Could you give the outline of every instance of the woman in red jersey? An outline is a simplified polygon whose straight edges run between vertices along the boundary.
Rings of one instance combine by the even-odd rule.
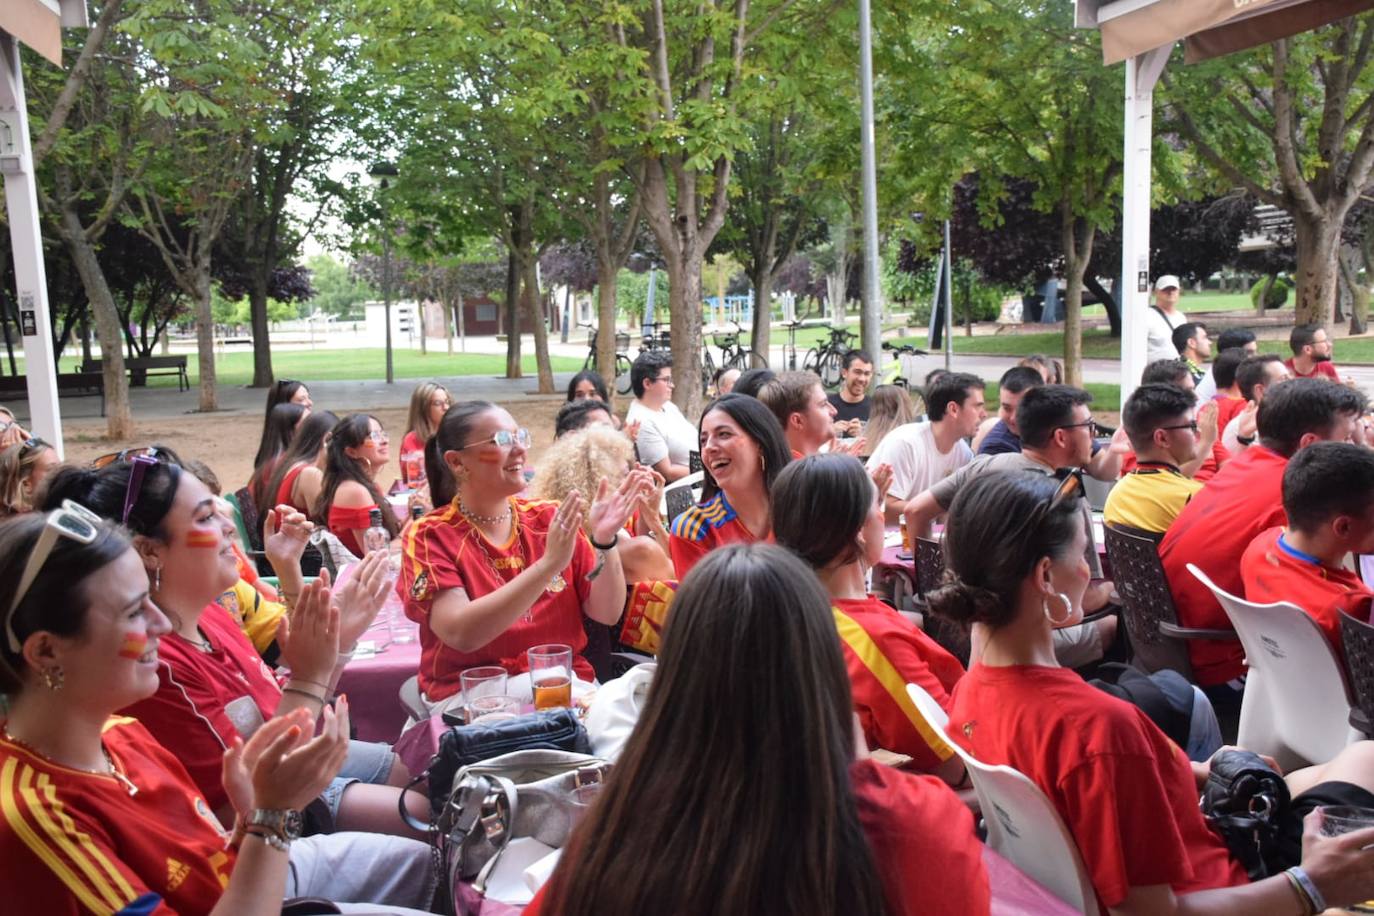
[[[427,477],[435,510],[410,525],[404,537],[400,584],[407,616],[421,625],[420,687],[428,701],[436,704],[458,695],[461,670],[480,665],[499,665],[516,675],[527,670],[526,650],[538,644],[564,644],[573,647],[575,675],[584,680],[593,679],[592,666],[579,654],[587,643],[583,616],[607,625],[618,621],[625,602],[625,581],[617,546],[627,518],[654,483],[647,470],[632,471],[613,492],[604,477],[596,494],[571,493],[562,503],[522,498],[529,436],[504,409],[478,400],[452,406],[427,445]],[[581,533],[584,513],[589,520],[589,536]]]
[[[755,544],[723,547],[699,563],[678,588],[646,705],[602,792],[565,847],[557,870],[526,913],[590,916],[736,914],[977,916],[989,912],[989,886],[970,812],[948,787],[933,777],[908,774],[868,759],[854,725],[849,686],[828,597],[805,565],[782,548]]]
[[[373,904],[372,911],[410,912],[399,907],[424,906],[432,881],[427,847],[412,840],[361,834],[337,834],[299,839],[299,809],[325,789],[348,752],[347,700],[325,712],[319,737],[314,737],[313,717],[302,708],[267,722],[246,742],[236,739],[222,756],[222,779],[237,818],[233,832],[224,830],[175,753],[158,744],[139,721],[114,714],[158,690],[159,649],[171,635],[172,625],[152,599],[141,559],[122,532],[71,502],[63,508],[0,525],[0,579],[14,586],[1,604],[0,687],[9,700],[0,740],[0,879],[8,912],[54,916],[95,913],[276,915],[284,896],[317,896]],[[308,602],[329,598],[318,589]]]
[[[881,559],[885,531],[882,490],[890,482],[891,470],[879,471],[879,487],[856,458],[838,454],[816,454],[788,464],[773,486],[773,530],[777,543],[795,552],[812,567],[829,593],[851,683],[854,704],[868,744],[908,756],[917,770],[937,775],[954,786],[965,780],[964,765],[942,737],[932,732],[906,692],[906,683],[918,683],[944,708],[949,708],[951,691],[965,672],[958,660],[890,606],[866,591],[866,572]]]
[[[731,393],[709,403],[698,425],[704,482],[701,502],[673,519],[669,548],[676,573],[680,579],[711,549],[729,543],[771,539],[769,489],[792,455],[781,427],[771,411],[755,398]]]
[[[1074,476],[1061,482],[1038,475],[997,473],[982,476],[961,490],[951,507],[945,534],[946,585],[927,596],[933,610],[973,627],[974,663],[954,689],[948,734],[984,763],[1012,765],[1038,785],[1058,811],[1077,844],[1103,909],[1114,914],[1311,913],[1313,902],[1340,906],[1374,897],[1374,828],[1328,839],[1319,835],[1317,806],[1330,805],[1374,806],[1374,741],[1350,745],[1331,763],[1287,775],[1294,796],[1281,828],[1280,848],[1289,871],[1253,883],[1199,810],[1198,796],[1209,765],[1192,763],[1142,711],[1091,686],[1056,662],[1052,632],[1081,620],[1081,600],[1091,576],[1083,554],[1086,541]]]

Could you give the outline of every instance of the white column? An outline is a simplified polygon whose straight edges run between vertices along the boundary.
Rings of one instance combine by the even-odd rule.
[[[877,223],[876,166],[872,68],[870,0],[859,0],[861,73],[861,140],[864,258],[864,267],[862,288],[861,345],[875,360],[880,358],[882,298],[879,261],[880,257]]]
[[[1118,297],[1122,320],[1121,361],[1121,398],[1122,404],[1138,384],[1146,361],[1146,316],[1150,301],[1150,219],[1151,211],[1153,90],[1172,50],[1172,44],[1126,60],[1125,77],[1122,231],[1123,287]]]
[[[18,40],[7,33],[0,31],[0,172],[3,176],[14,264],[29,400],[31,431],[50,442],[61,456],[63,452],[62,428],[56,383],[56,373],[33,167]]]

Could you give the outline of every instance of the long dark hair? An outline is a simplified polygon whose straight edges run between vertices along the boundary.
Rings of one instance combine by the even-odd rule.
[[[698,424],[699,442],[703,421],[712,410],[721,410],[731,417],[741,429],[759,448],[764,462],[764,482],[766,491],[771,491],[772,485],[791,458],[791,452],[780,424],[770,410],[755,398],[731,392],[718,398],[707,405]],[[720,489],[707,467],[703,469],[702,501],[710,500]]]
[[[779,475],[771,490],[772,532],[777,543],[791,550],[814,569],[851,562],[861,555],[857,538],[874,504],[874,485],[859,460],[849,455],[821,453],[791,462]]]
[[[927,602],[933,611],[965,626],[980,622],[995,628],[1007,625],[1015,618],[1022,583],[1044,556],[1062,557],[1071,547],[1082,518],[1079,499],[1067,499],[1054,506],[1052,502],[1061,482],[1037,472],[1004,471],[983,474],[963,485],[950,507],[943,542],[946,569],[945,585],[927,594]]]
[[[577,387],[583,381],[590,381],[593,385],[599,399],[607,404],[611,401],[606,383],[599,373],[593,370],[585,369],[576,374],[571,378],[567,387],[566,401],[574,401]]]
[[[696,565],[677,589],[647,703],[602,793],[575,832],[548,887],[546,911],[564,916],[630,916],[634,914],[881,914],[885,906],[870,847],[860,825],[849,777],[853,745],[851,693],[828,596],[807,567],[786,551],[763,543],[718,548]]]
[[[280,404],[290,402],[299,390],[306,387],[304,383],[297,380],[287,379],[277,379],[268,389],[265,415],[270,415],[274,407]]]
[[[250,493],[257,504],[263,501],[262,489],[275,467],[275,461],[289,445],[302,418],[308,410],[300,404],[287,402],[275,405],[267,414],[257,453],[254,459],[254,471],[249,485]]]
[[[331,431],[326,453],[326,466],[323,476],[321,493],[311,515],[316,523],[327,526],[329,510],[339,486],[346,481],[353,481],[365,487],[376,506],[380,507],[384,526],[392,538],[398,533],[400,527],[388,503],[359,461],[347,454],[346,449],[360,447],[370,436],[370,421],[376,419],[368,414],[357,413],[346,416],[336,424]]]
[[[297,428],[295,434],[282,454],[270,479],[260,494],[254,494],[259,518],[265,518],[267,512],[275,507],[276,496],[292,467],[302,462],[314,465],[329,433],[338,422],[337,416],[332,412],[325,410],[311,413]]]
[[[431,503],[436,509],[450,503],[457,497],[457,483],[451,470],[443,459],[444,452],[461,448],[469,443],[472,428],[477,417],[495,408],[494,404],[481,400],[463,402],[451,406],[442,419],[434,436],[426,443],[425,452],[426,477],[430,487]]]
[[[87,578],[118,558],[131,546],[128,539],[113,523],[101,524],[97,537],[88,545],[60,536],[30,587],[10,618],[12,628],[20,644],[35,631],[43,630],[65,638],[79,636],[84,628],[91,597],[83,592]],[[26,564],[46,524],[46,515],[32,513],[8,520],[0,525],[0,579],[17,588]],[[21,655],[11,652],[6,639],[0,636],[0,693],[15,695],[23,688],[25,662]],[[6,611],[14,593],[7,590],[4,600]]]

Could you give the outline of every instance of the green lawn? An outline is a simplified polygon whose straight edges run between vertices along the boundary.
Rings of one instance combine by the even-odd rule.
[[[1185,312],[1213,311],[1236,311],[1253,310],[1254,306],[1247,293],[1225,293],[1211,292],[1197,293],[1185,292],[1180,299],[1180,308]],[[1105,308],[1100,305],[1092,305],[1083,307],[1083,314],[1088,317],[1105,317]]]
[[[1087,391],[1093,395],[1092,409],[1100,411],[1120,411],[1120,386],[1116,384],[1102,383],[1089,383],[1084,386]],[[985,394],[986,408],[989,414],[995,414],[998,408],[999,389],[996,381],[985,382]]]
[[[361,348],[306,351],[284,350],[273,353],[273,373],[279,378],[298,378],[308,381],[343,380],[381,380],[385,378],[385,350],[381,348]],[[497,354],[448,354],[442,349],[425,354],[408,350],[393,350],[394,373],[397,378],[408,379],[474,375],[501,376],[505,371],[505,356]],[[247,351],[222,354],[216,360],[218,384],[247,386],[252,380],[252,353]],[[580,359],[554,356],[551,360],[553,371],[574,371],[583,367]],[[174,377],[160,376],[148,379],[149,387],[173,387],[178,383]],[[63,356],[60,362],[60,371],[75,372],[80,356]],[[198,368],[195,354],[188,355],[188,370],[192,386],[198,385]],[[526,352],[521,358],[525,373],[533,374],[536,370],[534,355]],[[24,360],[18,361],[19,372],[25,372]]]

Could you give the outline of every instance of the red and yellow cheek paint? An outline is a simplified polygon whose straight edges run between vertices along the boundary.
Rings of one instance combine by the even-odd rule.
[[[502,463],[503,457],[503,452],[499,450],[494,452],[480,452],[476,455],[479,462],[493,465]]]
[[[148,637],[145,633],[132,633],[125,636],[118,653],[119,657],[133,660],[137,660],[143,656],[147,649]]]
[[[192,548],[219,549],[222,544],[222,535],[221,531],[192,530],[187,534],[186,541],[187,546]]]

